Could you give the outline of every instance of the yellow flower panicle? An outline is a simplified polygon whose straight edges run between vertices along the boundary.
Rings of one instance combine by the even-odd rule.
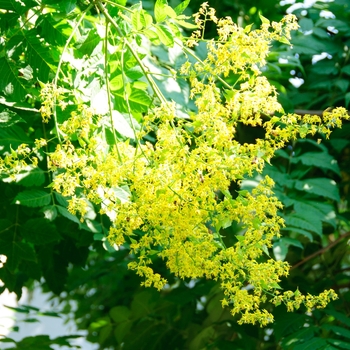
[[[43,122],[48,123],[50,119],[54,112],[55,106],[59,105],[63,111],[66,108],[67,104],[62,97],[65,91],[64,89],[55,85],[51,83],[47,84],[43,84],[41,91],[40,96],[43,102],[40,110]]]
[[[84,106],[59,128],[67,137],[50,156],[49,166],[55,175],[53,189],[71,198],[68,209],[74,214],[79,212],[83,217],[87,210],[86,199],[99,206],[101,213],[109,216],[111,223],[109,238],[112,244],[122,245],[127,241],[135,258],[128,266],[144,279],[143,285],[162,289],[167,281],[152,269],[152,256],[163,258],[170,271],[180,278],[207,278],[220,281],[224,294],[222,305],[231,307],[232,315],[241,314],[240,323],[258,323],[264,325],[273,321],[273,316],[263,307],[267,300],[276,306],[283,301],[291,311],[303,304],[309,309],[325,306],[328,301],[337,297],[333,291],[326,291],[319,296],[306,296],[288,291],[280,294],[278,282],[289,273],[288,263],[269,259],[265,253],[285,223],[277,214],[282,205],[273,194],[273,180],[266,176],[252,192],[239,192],[235,199],[229,191],[230,185],[252,175],[256,171],[261,172],[276,150],[284,146],[291,139],[321,132],[328,136],[331,128],[341,126],[342,119],[349,119],[347,112],[341,108],[325,112],[324,118],[291,114],[276,118],[273,113],[284,111],[277,100],[277,92],[261,74],[272,40],[286,40],[297,26],[294,16],[288,16],[279,23],[265,21],[259,30],[241,29],[230,18],[216,19],[214,10],[205,3],[194,18],[200,29],[190,38],[190,45],[202,40],[205,23],[211,19],[218,27],[218,40],[208,42],[208,56],[206,60],[195,63],[186,62],[180,72],[188,76],[191,87],[191,94],[198,110],[188,119],[177,118],[174,103],[164,103],[154,108],[145,116],[135,146],[128,141],[118,141],[112,148],[96,130],[99,120]],[[235,139],[238,122],[265,128],[265,138],[256,140],[255,144],[241,144]],[[227,247],[220,234],[220,228],[234,220],[246,230],[233,246]],[[49,87],[41,93],[46,98],[41,111],[45,122],[51,114],[56,90]],[[222,78],[233,72],[240,76],[235,86],[222,88]],[[157,136],[156,142],[151,144],[143,140],[143,136],[153,130]],[[70,141],[73,134],[79,140],[79,146]],[[78,187],[81,197],[76,197]]]
[[[39,159],[37,158],[39,157],[38,150],[42,147],[46,145],[46,140],[40,139],[35,141],[35,145],[31,148],[28,144],[22,144],[17,147],[17,149],[11,149],[11,151],[5,153],[4,157],[0,158],[0,172],[3,176],[7,176],[15,182],[17,175],[23,171],[27,171],[36,167],[37,167]]]

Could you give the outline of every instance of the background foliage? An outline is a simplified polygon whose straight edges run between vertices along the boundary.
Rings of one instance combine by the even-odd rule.
[[[17,174],[14,181],[4,174],[0,183],[1,198],[0,225],[0,253],[8,258],[0,270],[1,288],[13,291],[20,297],[24,286],[29,288],[38,280],[45,292],[52,293],[52,301],[61,307],[62,313],[74,318],[79,329],[88,330],[88,340],[98,344],[103,349],[169,348],[180,349],[348,349],[350,340],[349,303],[349,262],[347,241],[349,234],[349,125],[345,124],[342,129],[334,132],[329,140],[318,141],[322,136],[295,141],[277,153],[272,165],[264,170],[276,181],[275,193],[285,206],[281,213],[287,224],[282,238],[275,241],[272,253],[278,259],[287,260],[293,267],[290,276],[281,287],[294,290],[298,287],[304,293],[318,293],[327,288],[334,288],[341,297],[325,309],[306,314],[302,311],[288,314],[283,305],[273,310],[275,323],[267,329],[245,325],[239,326],[226,309],[218,307],[223,293],[215,282],[205,280],[179,281],[166,271],[159,260],[152,263],[168,280],[173,287],[160,292],[140,287],[139,278],[127,270],[128,254],[126,250],[115,251],[105,239],[109,223],[91,208],[83,223],[68,211],[66,198],[56,193],[52,196],[47,187],[51,182],[45,154],[53,149],[42,148],[35,153],[39,164]],[[34,140],[55,138],[54,122],[42,123],[40,112],[40,82],[49,82],[60,74],[67,87],[71,84],[81,92],[77,99],[90,100],[93,107],[101,108],[103,70],[102,39],[94,25],[98,13],[86,3],[72,0],[40,2],[41,9],[35,1],[0,1],[0,31],[0,143],[3,156],[24,142],[33,147]],[[303,114],[312,109],[317,113],[328,107],[348,106],[350,101],[349,25],[350,9],[348,1],[336,0],[332,2],[315,2],[313,6],[296,8],[294,12],[299,18],[300,29],[293,36],[292,47],[274,43],[264,75],[279,89],[279,99],[286,111],[297,110]],[[243,26],[250,23],[260,24],[259,13],[272,20],[279,20],[289,7],[272,1],[224,1],[225,6],[214,1],[208,3],[217,9],[219,17],[228,15]],[[175,84],[168,75],[168,68],[178,69],[183,61],[174,51],[172,57],[158,45],[145,52],[150,65],[158,68],[160,74],[157,81],[164,94],[184,106],[190,104],[186,82],[169,90],[170,84]],[[136,64],[131,57],[125,57],[134,104],[132,108],[142,115],[150,101],[139,81],[142,75],[132,67]],[[53,344],[69,346],[69,338],[53,339],[43,336],[16,342],[4,338],[17,349],[28,347],[46,349]],[[122,111],[126,109],[118,67],[109,62],[112,72],[111,90]],[[262,130],[241,125],[238,131],[241,142],[253,142]],[[161,25],[153,42],[169,44],[172,36]],[[130,137],[130,125],[120,118],[117,138]],[[68,39],[74,35],[72,55],[60,58]],[[89,9],[78,32],[72,33],[81,13]],[[221,233],[226,236],[240,232],[241,227],[231,226]],[[250,189],[260,180],[257,174],[251,181],[244,182],[243,187]],[[196,12],[200,3],[192,0],[186,13]],[[153,1],[143,1],[143,8],[152,13],[154,5]],[[110,125],[105,132],[111,143],[115,140]],[[57,119],[64,121],[71,105],[66,111],[57,113]],[[209,25],[206,34],[209,39],[216,34]],[[198,46],[197,55],[203,54],[204,47]],[[76,301],[77,307],[71,310],[71,300]],[[76,142],[86,142],[77,135]],[[132,5],[119,0],[119,5]],[[227,82],[234,81],[235,77],[229,76]],[[25,310],[31,315],[38,310]],[[179,3],[169,2],[174,8]]]

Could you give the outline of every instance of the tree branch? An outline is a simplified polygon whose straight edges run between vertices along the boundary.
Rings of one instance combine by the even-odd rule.
[[[317,256],[322,254],[324,253],[331,248],[336,245],[345,238],[349,236],[350,236],[350,231],[340,236],[339,238],[332,242],[327,246],[321,249],[306,257],[302,260],[297,263],[290,268],[290,270],[292,270],[298,267]]]
[[[322,110],[309,110],[299,109],[295,109],[295,113],[301,115],[305,115],[309,114],[310,115],[314,115],[323,116],[324,111]]]

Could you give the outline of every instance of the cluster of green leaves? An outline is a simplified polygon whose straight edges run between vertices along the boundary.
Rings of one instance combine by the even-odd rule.
[[[164,270],[160,261],[154,260],[153,265],[166,276],[172,287],[159,293],[139,288],[139,279],[127,271],[128,250],[115,251],[105,239],[109,225],[108,219],[100,217],[91,206],[84,223],[67,210],[67,199],[47,188],[52,180],[47,170],[46,154],[54,149],[55,141],[34,154],[39,160],[38,166],[31,165],[12,177],[1,175],[0,254],[7,256],[7,262],[0,268],[1,292],[6,288],[20,296],[23,287],[44,279],[43,289],[59,295],[63,291],[68,292],[59,298],[68,314],[71,300],[78,301],[74,317],[79,328],[88,331],[88,340],[100,344],[101,348],[200,349],[252,349],[347,349],[350,325],[347,320],[349,295],[348,261],[346,239],[348,228],[348,142],[346,131],[336,133],[328,143],[309,139],[296,141],[284,150],[279,151],[273,166],[265,170],[276,182],[275,192],[284,205],[283,215],[286,225],[283,237],[276,241],[270,254],[300,266],[292,270],[291,278],[281,286],[291,289],[299,288],[304,292],[316,293],[328,288],[335,288],[342,297],[325,310],[306,314],[288,314],[282,305],[274,311],[276,323],[268,330],[245,325],[238,326],[230,314],[218,305],[223,296],[217,284],[203,280],[185,282],[176,280]],[[72,85],[78,93],[76,101],[91,101],[91,106],[102,113],[108,104],[107,91],[111,92],[113,103],[120,112],[105,120],[95,131],[103,130],[110,145],[125,137],[132,137],[143,114],[153,102],[145,81],[146,73],[139,67],[137,59],[149,57],[149,66],[157,68],[156,83],[160,90],[178,103],[178,108],[191,107],[187,94],[189,88],[185,80],[173,81],[168,68],[177,70],[184,61],[174,42],[180,27],[192,28],[182,15],[189,1],[170,7],[164,1],[135,4],[130,14],[119,15],[119,10],[127,4],[124,0],[116,1],[116,7],[107,5],[108,12],[124,35],[136,29],[135,38],[140,48],[136,56],[126,49],[114,52],[118,35],[116,27],[110,26],[108,36],[96,25],[99,14],[93,7],[79,1],[66,0],[58,2],[51,0],[21,2],[0,0],[0,28],[2,40],[0,47],[0,142],[2,155],[9,153],[23,143],[33,146],[35,139],[53,139],[58,135],[53,122],[42,124],[40,113],[40,82],[56,81],[59,75],[67,90]],[[349,101],[348,68],[347,59],[349,8],[340,0],[329,3],[318,3],[305,14],[300,12],[301,29],[293,39],[293,48],[275,47],[265,74],[281,91],[281,101],[286,109],[296,108],[321,110],[331,105],[347,105]],[[283,13],[282,8],[275,12],[275,2],[265,1],[262,5],[227,1],[225,10],[243,21],[257,20],[259,9],[268,19]],[[37,348],[54,345],[69,346],[69,337],[51,339],[45,336],[24,339],[15,345],[17,349],[28,347]],[[57,109],[57,120],[62,124],[78,106],[72,103],[66,110]],[[243,126],[239,136],[248,142],[260,130],[245,130]],[[221,231],[228,238],[240,233],[241,227],[234,225]],[[292,76],[301,76],[305,83],[296,89],[288,82]],[[145,49],[137,32],[141,32],[156,46]],[[312,56],[324,52],[332,56],[312,65]],[[335,13],[336,19],[321,18],[321,9]],[[110,82],[106,84],[104,65],[108,67]],[[82,144],[87,141],[77,133],[75,140]],[[175,48],[171,53],[163,49],[161,44]],[[338,32],[329,32],[329,27],[334,27]],[[104,45],[109,45],[110,51],[103,50]],[[130,105],[125,102],[127,92]],[[133,111],[130,122],[129,109]]]
[[[293,12],[299,17],[300,29],[293,34],[293,46],[288,50],[282,53],[277,50],[270,56],[271,62],[267,75],[271,80],[276,81],[283,86],[282,92],[288,95],[289,104],[285,103],[286,107],[307,110],[323,110],[329,107],[342,106],[349,107],[350,95],[349,77],[350,73],[349,50],[350,41],[349,30],[350,9],[347,1],[337,0],[330,2],[316,2],[313,6],[308,8],[300,7]],[[299,79],[297,87],[290,83],[290,77]]]

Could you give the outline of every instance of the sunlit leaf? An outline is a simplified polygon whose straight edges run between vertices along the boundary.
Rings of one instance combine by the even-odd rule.
[[[136,112],[146,112],[151,103],[151,99],[148,94],[144,91],[139,89],[132,89],[131,93],[128,97],[129,103],[131,110],[135,111]],[[117,91],[113,91],[113,95],[116,97],[115,102],[116,108],[120,111],[124,112],[128,112],[127,104],[126,104],[124,92],[123,90],[119,90]]]
[[[329,179],[325,178],[315,178],[309,179],[300,181],[300,180],[296,181],[295,186],[296,189],[324,197],[332,199],[336,201],[340,201],[339,191],[334,180]]]
[[[157,0],[155,4],[154,11],[154,15],[157,23],[162,22],[166,19],[167,15],[165,9],[167,5],[167,1],[165,0]]]
[[[17,123],[22,122],[26,122],[14,112],[6,108],[1,112],[0,113],[0,128],[3,127],[9,127]]]
[[[39,207],[48,205],[51,201],[51,194],[47,192],[40,190],[26,190],[24,191],[19,193],[14,199],[14,203],[17,204],[26,206],[31,207]]]
[[[155,25],[155,29],[161,42],[166,46],[171,47],[173,47],[174,43],[174,37],[170,30],[164,25],[160,24],[156,24],[158,25]]]
[[[182,2],[174,8],[174,12],[175,11],[177,15],[181,15],[188,6],[190,2],[190,0],[186,0]]]
[[[10,97],[13,100],[21,101],[25,98],[26,92],[25,87],[22,80],[19,78],[18,71],[16,67],[13,63],[10,63],[7,59],[3,57],[4,58],[0,58],[0,77],[1,75],[0,84],[0,89],[5,95]]]

